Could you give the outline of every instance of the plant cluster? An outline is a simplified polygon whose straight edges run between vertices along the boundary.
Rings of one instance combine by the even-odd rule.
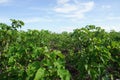
[[[68,33],[69,32],[55,33],[46,30],[37,31],[39,30],[34,30],[22,31],[17,29],[20,28],[24,25],[24,22],[17,20],[11,19],[12,23],[10,27],[9,25],[2,23],[0,23],[0,75],[0,79],[3,80],[111,80],[120,79],[120,32],[113,31],[107,32],[103,29],[101,27],[97,27],[93,25],[88,25],[84,28],[76,29],[72,32]]]

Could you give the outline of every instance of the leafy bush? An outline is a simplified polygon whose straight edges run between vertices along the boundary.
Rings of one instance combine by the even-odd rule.
[[[49,31],[45,30],[37,31],[39,30],[18,31],[17,29],[22,27],[24,24],[22,21],[18,20],[11,19],[12,23],[11,26],[9,26],[3,23],[0,23],[0,75],[0,79],[3,80],[34,80],[111,80],[120,79],[120,32],[113,31],[109,32],[107,32],[99,27],[97,27],[93,25],[88,25],[84,28],[76,29],[73,32],[69,33],[65,32],[59,33],[53,33]]]

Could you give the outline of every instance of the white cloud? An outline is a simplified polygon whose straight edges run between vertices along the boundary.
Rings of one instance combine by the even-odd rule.
[[[36,6],[34,6],[30,7],[32,6],[28,7],[29,10],[33,10],[40,11],[48,11],[46,12],[53,10],[50,8],[43,8]]]
[[[30,7],[27,9],[34,10],[46,10],[40,7]]]
[[[56,12],[63,13],[69,13],[73,11],[77,10],[78,7],[75,5],[68,4],[64,4],[63,6],[56,7],[55,10]]]
[[[0,23],[9,23],[10,21],[8,18],[4,17],[0,17]]]
[[[107,31],[115,30],[116,31],[120,31],[120,25],[108,25],[104,26],[100,26]]]
[[[22,20],[26,23],[31,23],[40,22],[42,20],[39,18],[33,17],[35,18],[27,18]]]
[[[42,19],[35,17],[31,17],[33,18],[19,18],[19,20],[21,20],[26,23],[30,23],[41,22]],[[11,21],[9,19],[11,18],[1,17],[0,20],[0,22],[5,23],[7,23]],[[17,19],[16,18],[16,20],[17,20]]]
[[[111,7],[111,5],[102,5],[101,7],[104,9],[110,9]]]
[[[64,4],[70,1],[71,0],[57,0],[57,3],[60,4]]]
[[[82,3],[84,2],[80,2],[77,0],[57,0],[57,3],[59,3],[54,9],[55,12],[61,14],[62,14],[63,17],[73,18],[80,19],[84,18],[85,13],[86,13],[92,10],[94,6],[95,3],[93,1],[87,2]],[[70,1],[71,1],[73,2],[71,3]]]
[[[35,23],[48,22],[52,22],[52,20],[47,18],[42,18],[36,17],[33,17],[29,18],[24,18],[20,20],[22,20],[26,23]]]
[[[0,0],[0,4],[7,3],[11,0]]]
[[[111,16],[106,19],[111,20],[120,20],[120,19],[119,15],[118,17],[114,16]]]
[[[50,31],[58,33],[61,33],[65,31],[68,32],[73,32],[74,28],[75,29],[77,28],[73,26],[65,26],[63,27],[59,27],[49,28]]]
[[[59,32],[67,31],[68,32],[74,32],[72,31],[76,28],[74,27],[70,26],[68,27],[64,27],[59,29]]]

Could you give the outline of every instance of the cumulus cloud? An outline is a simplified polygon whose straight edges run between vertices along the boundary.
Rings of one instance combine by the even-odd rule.
[[[106,19],[110,20],[120,20],[120,17],[118,16],[111,16]]]
[[[47,22],[52,22],[52,20],[47,18],[42,18],[36,17],[32,17],[30,18],[23,18],[22,20],[26,23],[34,23]]]
[[[81,19],[84,18],[85,13],[86,13],[92,10],[95,4],[93,1],[85,2],[80,2],[76,0],[57,0],[57,5],[54,9],[55,12],[63,15],[64,17],[73,18]]]
[[[120,31],[120,25],[107,25],[105,26],[101,26],[102,28],[109,32],[109,31],[113,30],[118,31]]]
[[[9,18],[5,17],[1,17],[0,15],[0,23],[9,23],[10,22]]]
[[[10,0],[0,0],[0,4],[8,3]]]
[[[111,7],[111,5],[102,5],[101,7],[104,9],[110,9]]]
[[[74,32],[72,31],[76,28],[73,26],[68,26],[70,27],[67,26],[65,27],[60,28],[58,32],[63,32],[65,31],[70,32]]]
[[[78,10],[78,7],[75,5],[68,4],[64,4],[63,6],[56,7],[55,10],[56,12],[63,13],[69,13],[73,11]]]
[[[64,4],[70,1],[71,0],[57,0],[57,3],[60,4]]]

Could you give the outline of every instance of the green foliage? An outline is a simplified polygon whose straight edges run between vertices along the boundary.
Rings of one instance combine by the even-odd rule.
[[[12,23],[11,27],[3,23],[0,23],[0,76],[0,80],[111,80],[120,79],[120,32],[110,31],[112,32],[107,32],[99,27],[97,27],[93,25],[88,25],[84,28],[76,29],[71,33],[63,32],[59,34],[57,33],[52,33],[46,30],[42,30],[40,31],[36,30],[20,31],[16,30],[25,24],[22,21],[18,20],[11,19]]]
[[[71,63],[68,64],[71,65],[75,65],[72,67],[76,68],[79,73],[78,76],[75,77],[75,79],[81,79],[85,80],[88,79],[95,80],[99,79],[102,80],[106,80],[106,78],[110,80],[118,78],[120,78],[120,72],[119,74],[120,68],[119,61],[118,57],[120,53],[120,42],[118,41],[114,41],[118,39],[113,40],[114,39],[114,35],[112,40],[111,34],[106,32],[102,29],[100,27],[96,27],[93,25],[91,25],[84,28],[74,30],[73,35],[72,33],[73,44],[75,49],[74,49],[76,54],[72,54],[74,55],[68,57]],[[117,59],[112,57],[116,54]],[[116,61],[116,62],[114,61],[115,59]],[[115,48],[112,47],[114,46]],[[115,66],[117,67],[112,67]]]
[[[12,28],[16,30],[18,28],[22,28],[20,27],[24,26],[24,22],[20,20],[10,19],[12,23],[11,26],[12,24]]]

